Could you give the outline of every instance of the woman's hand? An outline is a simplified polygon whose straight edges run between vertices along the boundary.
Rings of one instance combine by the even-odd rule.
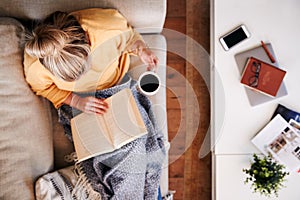
[[[89,97],[85,97],[83,98],[79,97],[79,99],[75,107],[80,110],[86,113],[93,114],[91,113],[104,114],[108,108],[108,104],[103,100],[105,99],[99,99],[91,96]]]
[[[82,97],[79,96],[74,94],[72,94],[65,100],[67,101],[63,102],[86,113],[93,114],[91,113],[103,114],[107,111],[108,107],[108,105],[105,101],[104,99],[99,99],[91,96],[82,98]]]
[[[147,70],[150,71],[156,71],[158,66],[159,61],[156,55],[152,52],[150,48],[147,47],[145,43],[141,40],[137,40],[132,46],[132,47],[138,56],[139,56],[143,63],[147,65]]]
[[[143,62],[145,64],[147,64],[147,70],[150,71],[155,71],[156,73],[157,69],[157,66],[159,61],[156,55],[148,48],[142,48],[139,52],[138,54],[140,58]]]

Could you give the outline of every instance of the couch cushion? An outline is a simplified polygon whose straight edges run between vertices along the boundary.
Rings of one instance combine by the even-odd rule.
[[[7,0],[0,0],[0,16],[6,16],[19,18],[26,19],[39,19],[43,18],[47,15],[57,10],[69,12],[82,9],[94,7],[109,8],[115,8],[119,10],[127,19],[129,23],[143,33],[156,33],[161,32],[162,28],[164,24],[166,13],[166,0],[103,0],[99,1],[89,0],[65,0],[61,1],[37,0],[13,0],[15,1]]]
[[[24,30],[22,26],[18,21],[8,18],[0,18],[0,103],[0,117],[1,115],[0,125],[0,199],[34,199],[34,183],[37,178],[52,169],[53,163],[52,129],[50,126],[51,119],[49,115],[49,103],[33,94],[24,79],[22,59],[23,57],[23,50],[20,43],[20,39],[24,34]]]
[[[161,82],[161,86],[157,94],[149,97],[152,103],[153,103],[153,107],[157,122],[160,129],[163,133],[165,137],[165,144],[168,151],[168,147],[169,149],[168,134],[167,114],[166,109],[166,81],[167,59],[166,61],[167,55],[167,47],[166,40],[164,36],[159,34],[146,34],[142,36],[146,43],[151,49],[159,59],[159,64],[158,68],[157,73],[160,78]],[[137,57],[132,57],[130,67],[129,73],[133,78],[134,80],[138,80],[139,76],[146,71],[147,66],[141,62],[141,60]],[[164,167],[162,171],[161,182],[160,186],[162,195],[165,196],[168,192],[168,157],[167,155],[164,163]]]

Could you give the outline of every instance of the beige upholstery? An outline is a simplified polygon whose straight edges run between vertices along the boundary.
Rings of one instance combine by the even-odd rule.
[[[72,144],[67,139],[64,135],[63,128],[57,123],[57,114],[48,101],[33,94],[24,79],[22,62],[23,54],[23,49],[20,43],[20,37],[24,31],[21,24],[17,21],[11,18],[0,18],[0,103],[0,115],[1,115],[0,126],[0,199],[34,199],[34,183],[37,178],[48,172],[65,167],[71,164],[64,161],[64,156],[73,152]],[[160,61],[161,66],[158,73],[163,81],[163,86],[160,91],[152,100],[156,107],[157,118],[167,139],[166,108],[166,92],[165,88],[166,64],[166,42],[163,36],[158,34],[162,29],[164,23],[166,11],[166,0],[76,0],[13,0],[0,0],[0,16],[6,16],[15,18],[23,22],[24,19],[34,19],[41,18],[56,10],[71,11],[92,7],[112,8],[116,8],[128,19],[130,23],[142,33],[155,33],[144,35],[146,41],[150,47],[154,49]],[[162,195],[166,194],[168,190],[168,170],[167,163],[163,173],[161,184]],[[137,77],[140,72],[137,68],[131,72],[133,77]],[[139,66],[138,62],[133,61],[132,65]]]
[[[161,81],[161,85],[160,89],[156,95],[150,96],[150,100],[152,101],[156,119],[159,125],[160,130],[164,133],[165,139],[165,144],[167,149],[169,148],[168,135],[167,117],[166,108],[166,56],[167,52],[166,50],[167,46],[166,41],[164,36],[160,35],[144,35],[143,37],[145,41],[153,51],[159,60],[159,67],[157,71]],[[146,71],[146,65],[142,64],[140,60],[136,58],[132,58],[131,63],[131,68],[128,73],[134,78],[132,79],[138,80],[139,75]],[[168,193],[168,158],[167,156],[164,164],[161,179],[161,192],[163,196]]]
[[[0,51],[0,109],[1,116],[0,127],[0,199],[33,199],[33,183],[40,175],[45,173],[52,169],[53,162],[52,128],[50,125],[51,119],[49,116],[48,102],[41,98],[38,98],[30,89],[24,79],[22,60],[22,48],[20,48],[20,38],[24,32],[21,24],[13,19],[7,18],[0,18],[0,42],[1,46]]]
[[[63,11],[69,12],[86,8],[96,7],[107,8],[115,8],[119,10],[127,19],[130,24],[137,29],[142,33],[156,33],[161,32],[164,23],[166,12],[166,0],[94,0],[50,0],[13,0],[15,1],[7,0],[1,0],[0,5],[0,16],[6,16],[19,18],[24,19],[40,19],[53,12],[58,10]]]

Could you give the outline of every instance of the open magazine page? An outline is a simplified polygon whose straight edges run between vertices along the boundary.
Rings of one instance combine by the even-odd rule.
[[[299,123],[293,119],[290,119],[289,124],[290,122],[290,124],[294,129],[299,136],[300,136],[300,123]]]
[[[270,153],[277,160],[282,164],[286,166],[288,169],[293,170],[300,168],[300,137],[293,127],[280,115],[278,114],[252,139],[253,144],[257,146],[260,150],[262,152],[266,155]]]
[[[109,108],[105,114],[104,117],[112,138],[114,148],[118,148],[129,142],[134,140],[139,137],[146,134],[147,132],[146,128],[140,114],[133,96],[129,89],[126,89],[116,94],[115,94],[113,98],[107,99],[107,103],[109,104]]]

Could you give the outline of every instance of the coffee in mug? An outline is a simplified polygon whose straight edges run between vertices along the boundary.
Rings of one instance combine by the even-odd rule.
[[[157,93],[160,87],[160,79],[158,75],[154,72],[150,71],[147,71],[140,75],[139,79],[138,80],[138,87],[139,91],[140,91],[145,95],[153,95]]]

